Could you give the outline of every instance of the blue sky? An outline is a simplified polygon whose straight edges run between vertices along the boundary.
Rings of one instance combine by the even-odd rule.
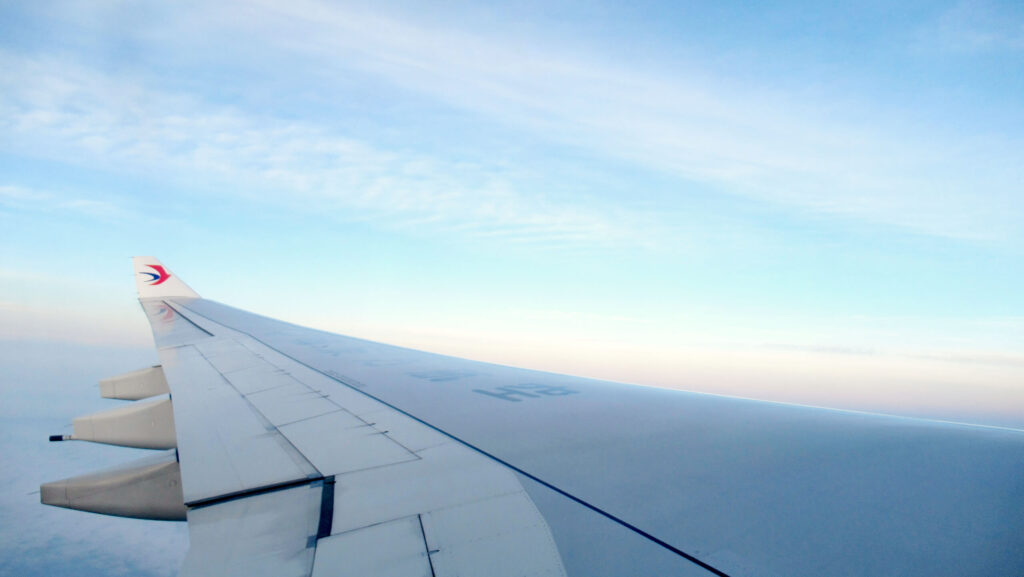
[[[612,379],[773,399],[1024,427],[1024,167],[1024,7],[1014,2],[795,3],[521,2],[512,7],[479,3],[301,2],[95,2],[0,3],[0,327],[0,340],[20,346],[87,347],[151,355],[149,331],[134,301],[128,256],[154,253],[206,297],[300,324],[473,358]],[[17,383],[7,383],[4,403],[21,399]],[[111,361],[110,374],[135,368]]]
[[[6,3],[0,33],[0,217],[4,231],[0,265],[5,339],[148,346],[148,332],[135,311],[125,265],[130,254],[156,254],[206,296],[259,312],[327,329],[482,359],[639,382],[880,410],[912,410],[889,387],[927,387],[947,404],[959,405],[965,386],[1002,406],[1024,369],[1024,300],[1022,296],[1024,124],[1024,9],[1013,3],[973,2],[829,7],[798,4],[574,3],[525,3],[509,8],[446,1],[426,10],[402,3],[303,3]],[[878,383],[859,400],[847,398],[864,382]]]

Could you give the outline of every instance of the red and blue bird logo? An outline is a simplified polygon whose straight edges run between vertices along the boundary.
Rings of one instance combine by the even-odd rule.
[[[150,277],[144,281],[153,286],[161,284],[170,278],[171,274],[166,271],[162,265],[145,265],[156,272],[140,272],[140,274]]]

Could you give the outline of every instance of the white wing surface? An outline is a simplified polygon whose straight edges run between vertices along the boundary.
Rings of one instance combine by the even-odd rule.
[[[467,361],[301,328],[202,299],[155,259],[135,259],[140,298],[153,330],[173,410],[178,478],[166,477],[174,460],[147,465],[146,476],[108,473],[122,488],[96,498],[95,481],[71,479],[42,487],[46,503],[124,515],[123,490],[144,502],[154,483],[180,482],[179,507],[188,520],[191,546],[181,575],[251,576],[404,575],[440,576],[763,575],[1024,575],[1024,432],[795,406],[617,384]],[[156,377],[152,369],[117,383],[134,397]],[[165,489],[159,496],[164,518],[174,517]],[[132,424],[125,436],[150,434]]]

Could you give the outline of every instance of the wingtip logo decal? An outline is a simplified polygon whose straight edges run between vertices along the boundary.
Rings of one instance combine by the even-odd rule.
[[[161,284],[172,276],[166,271],[162,265],[144,265],[154,270],[156,272],[140,272],[140,274],[150,277],[144,281],[153,286]]]

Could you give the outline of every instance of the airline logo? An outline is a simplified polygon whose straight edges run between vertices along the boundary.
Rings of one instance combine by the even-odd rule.
[[[160,285],[172,276],[160,265],[146,265],[156,272],[140,272],[140,274],[148,276],[149,278],[145,280],[149,285]]]

